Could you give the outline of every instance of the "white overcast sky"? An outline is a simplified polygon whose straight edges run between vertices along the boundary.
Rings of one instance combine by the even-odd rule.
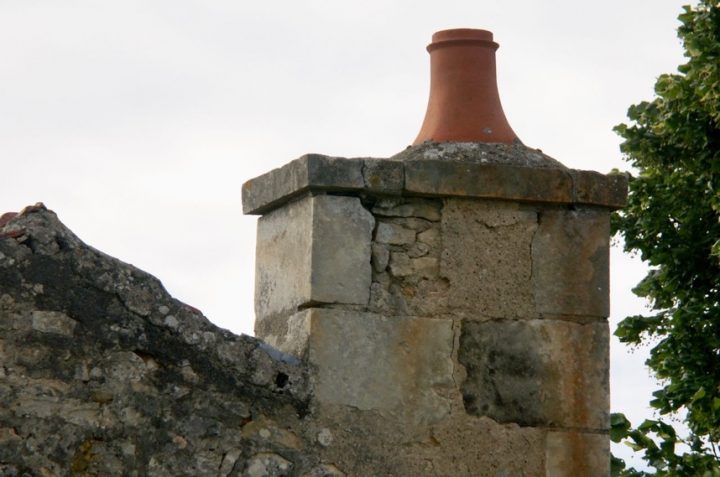
[[[675,31],[683,0],[547,0],[483,1],[371,0],[252,1],[240,0],[0,0],[0,211],[13,211],[41,200],[87,243],[158,276],[174,296],[201,309],[214,323],[237,332],[252,333],[255,218],[241,216],[241,183],[310,151],[341,156],[390,156],[413,141],[423,119],[429,87],[429,56],[424,49],[434,31],[460,27],[483,28],[495,32],[500,93],[509,122],[526,145],[539,148],[570,167],[608,172],[612,167],[626,170],[612,126],[624,120],[628,105],[651,98],[657,75],[674,71],[684,58]],[[613,342],[612,361],[613,406],[637,420],[643,417],[652,385],[643,366],[644,353],[629,354]],[[629,290],[643,275],[643,267],[615,249],[612,259],[612,323],[644,308]]]

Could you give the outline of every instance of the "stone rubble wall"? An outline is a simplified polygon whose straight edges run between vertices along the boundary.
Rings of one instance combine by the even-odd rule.
[[[314,477],[343,475],[330,463],[320,462],[315,449],[322,447],[327,430],[307,421],[309,392],[306,368],[296,359],[278,352],[255,338],[234,335],[211,324],[199,311],[170,297],[156,278],[85,245],[42,206],[30,207],[0,228],[0,477],[125,476],[240,476],[255,477],[288,475]]]

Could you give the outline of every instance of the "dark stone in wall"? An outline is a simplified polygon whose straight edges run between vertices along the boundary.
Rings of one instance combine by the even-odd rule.
[[[522,426],[538,426],[548,428],[586,429],[601,433],[606,432],[608,427],[608,326],[606,322],[579,323],[565,320],[541,319],[517,320],[498,319],[489,321],[463,321],[457,360],[465,367],[467,376],[461,387],[466,411],[472,415],[488,417],[502,423],[516,423]]]
[[[540,404],[541,380],[543,379],[540,361],[531,331],[522,321],[499,321],[479,322],[463,321],[458,358],[467,370],[467,378],[462,387],[464,404],[467,412],[472,415],[489,417],[501,423],[515,422],[520,425],[530,426],[542,424],[542,414]]]

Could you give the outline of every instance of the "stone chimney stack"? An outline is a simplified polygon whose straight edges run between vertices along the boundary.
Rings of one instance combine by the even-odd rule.
[[[543,153],[520,144],[504,117],[495,85],[494,54],[497,47],[488,31],[463,29],[437,32],[429,49],[432,59],[432,83],[427,115],[415,145],[388,159],[350,159],[309,154],[243,184],[243,212],[258,215],[255,306],[257,336],[280,350],[306,360],[312,369],[313,395],[307,419],[317,436],[319,453],[343,476],[506,476],[589,477],[609,475],[608,300],[609,212],[625,204],[626,177],[569,169]]]

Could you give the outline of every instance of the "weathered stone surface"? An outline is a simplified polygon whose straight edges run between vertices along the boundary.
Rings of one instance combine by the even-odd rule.
[[[337,422],[336,427],[337,438],[329,448],[323,450],[322,459],[327,462],[333,462],[349,476],[429,476],[454,477],[544,476],[545,446],[545,431],[540,429],[498,424],[487,418],[468,417],[461,412],[420,432],[407,424],[398,426],[384,416],[366,411],[349,410],[328,418]]]
[[[318,154],[307,154],[279,168],[243,183],[242,194],[243,213],[248,214],[260,214],[272,209],[277,205],[288,201],[310,190],[317,191],[336,190],[340,191],[361,190],[366,186],[362,171],[364,163],[360,160],[326,156]]]
[[[407,270],[401,270],[405,275],[398,277],[388,273],[377,276],[371,287],[371,297],[368,309],[373,312],[426,317],[448,315],[448,296],[447,292],[448,286],[446,281],[436,277],[428,278],[430,270],[426,268],[418,274],[411,261]]]
[[[397,278],[410,276],[415,272],[413,264],[410,258],[406,253],[400,252],[390,252],[389,270],[392,276]]]
[[[372,262],[374,271],[378,273],[382,272],[387,268],[389,261],[390,254],[389,250],[386,246],[381,244],[373,243],[372,246]]]
[[[569,432],[549,432],[547,436],[546,453],[546,470],[545,475],[549,477],[573,477],[577,476],[598,477],[607,477],[610,473],[610,440],[608,434]]]
[[[522,427],[515,425],[501,425],[489,419],[458,416],[432,429],[432,439],[440,444],[434,451],[427,452],[432,463],[432,475],[447,477],[458,476],[491,477],[504,476],[542,476],[544,457],[543,453],[544,433],[541,429]],[[419,471],[416,475],[429,475]],[[555,477],[553,473],[546,477]]]
[[[311,309],[306,309],[288,317],[283,316],[272,320],[264,320],[260,323],[256,323],[256,334],[263,337],[264,341],[273,347],[283,352],[299,358],[307,358],[308,341],[312,330],[312,322],[310,318]]]
[[[314,197],[313,225],[312,264],[311,277],[312,283],[311,302],[354,304],[367,305],[371,278],[371,238],[375,223],[374,218],[361,204],[358,198],[330,195]]]
[[[311,299],[312,293],[311,285],[312,259],[313,209],[315,198],[308,196],[262,216],[258,221],[257,232],[255,285],[255,300],[256,326],[266,317],[283,312],[290,312]]]
[[[385,263],[379,253],[372,263],[378,263],[374,270],[368,307],[370,311],[393,315],[434,316],[447,311],[447,280],[440,276],[440,265],[441,247],[439,218],[442,207],[442,201],[416,198],[397,198],[380,200],[373,209],[378,214],[377,225],[373,248],[379,250],[387,250],[389,260]]]
[[[404,173],[403,164],[398,161],[383,159],[363,159],[363,176],[365,184],[365,190],[372,193],[387,195],[398,195],[402,194],[404,183]]]
[[[466,411],[473,415],[487,416],[499,422],[511,422],[526,426],[564,427],[605,430],[608,426],[609,400],[608,371],[609,367],[609,339],[607,323],[578,324],[566,321],[544,320],[498,320],[486,322],[463,321],[458,360],[465,367],[467,376],[462,388]]]
[[[405,245],[414,243],[416,238],[416,231],[397,224],[386,222],[378,222],[375,234],[375,242],[396,245]]]
[[[431,228],[422,232],[417,235],[417,241],[425,244],[432,248],[437,248],[441,246],[440,239],[440,232],[438,228]]]
[[[0,374],[0,474],[24,476],[213,476],[222,475],[235,477],[249,473],[254,457],[268,452],[282,455],[299,475],[321,464],[312,450],[316,443],[303,440],[299,415],[306,412],[308,391],[305,370],[293,359],[248,336],[236,336],[211,324],[199,311],[170,297],[156,278],[86,246],[42,206],[22,212],[0,228]],[[265,422],[266,438],[243,431],[257,421]],[[174,327],[167,326],[165,318],[174,316]],[[293,442],[288,433],[299,436]]]
[[[512,200],[545,203],[573,203],[573,194],[572,179],[565,169],[538,169],[527,167],[491,164],[468,163],[459,161],[437,160],[413,160],[405,163],[405,189],[407,194],[427,195],[445,197],[456,197]]]
[[[417,198],[412,200],[407,200],[390,204],[381,202],[372,209],[372,213],[378,216],[391,217],[417,217],[432,221],[439,221],[441,216],[441,211],[442,203],[437,200],[426,200]]]
[[[468,143],[458,142],[446,142],[442,143],[429,142],[409,147],[391,158],[407,162],[422,160],[436,160],[462,162],[470,164],[497,165],[528,167],[540,169],[566,169],[564,165],[558,161],[545,154],[541,150],[530,148],[522,144],[481,143],[477,142]]]
[[[72,336],[77,323],[73,320],[63,313],[54,311],[48,311],[34,310],[31,315],[32,317],[32,328],[40,332],[68,336]]]
[[[596,172],[567,169],[561,163],[537,150],[518,144],[513,145],[472,143],[426,143],[410,148],[392,157],[406,162],[407,190],[416,190],[425,194],[433,194],[432,189],[441,188],[451,195],[466,197],[493,198],[602,205],[611,208],[619,208],[625,206],[627,193],[627,176],[615,173],[603,175]],[[441,173],[429,175],[430,181],[418,176],[415,165],[407,163],[416,161],[421,163],[429,161],[452,162],[468,165],[466,180],[458,180],[461,176],[449,171],[462,171],[462,165],[455,167],[438,167],[456,179],[444,181]],[[426,171],[426,165],[422,165],[419,170]],[[516,180],[511,179],[516,173]]]
[[[448,280],[448,305],[451,310],[467,314],[476,319],[484,317],[499,318],[530,317],[535,315],[534,299],[531,286],[532,266],[531,245],[538,226],[536,210],[513,203],[447,199],[443,208],[442,229],[442,254],[440,264],[440,275]]]
[[[430,279],[436,277],[439,273],[439,260],[434,257],[429,257],[424,256],[416,258],[411,258],[411,263],[413,272],[422,278],[426,278]]]
[[[281,456],[273,453],[261,453],[252,457],[249,461],[243,477],[280,477],[288,475],[292,467],[292,463]]]
[[[533,296],[539,312],[547,314],[609,317],[609,214],[604,210],[580,208],[575,210],[552,209],[541,211],[538,230],[532,242],[532,258],[533,264],[532,283]]]
[[[257,333],[268,331],[259,324],[276,316],[287,316],[303,306],[312,303],[336,303],[364,305],[368,302],[371,278],[371,237],[375,220],[356,198],[341,196],[322,195],[306,197],[262,217],[258,223],[255,298]]]
[[[407,249],[407,253],[410,258],[416,258],[423,257],[429,254],[431,250],[430,246],[422,242],[416,241]]]
[[[298,335],[285,337],[276,344],[283,351],[296,352],[305,348],[310,364],[318,368],[314,378],[314,395],[318,403],[349,406],[366,411],[374,411],[398,419],[426,423],[436,422],[446,416],[450,409],[450,399],[442,396],[454,389],[452,356],[454,337],[451,320],[389,317],[368,313],[328,309],[310,309],[292,316],[290,322],[300,321],[302,325],[291,324],[290,330],[303,330]]]
[[[626,174],[618,173],[612,173],[605,175],[592,171],[588,171],[570,170],[574,185],[575,193],[575,201],[582,204],[601,204],[613,208],[621,208],[625,206],[627,198],[628,184],[628,179]]]
[[[303,474],[303,477],[346,477],[346,474],[338,469],[335,465],[329,464],[324,464],[312,469],[309,473]]]

